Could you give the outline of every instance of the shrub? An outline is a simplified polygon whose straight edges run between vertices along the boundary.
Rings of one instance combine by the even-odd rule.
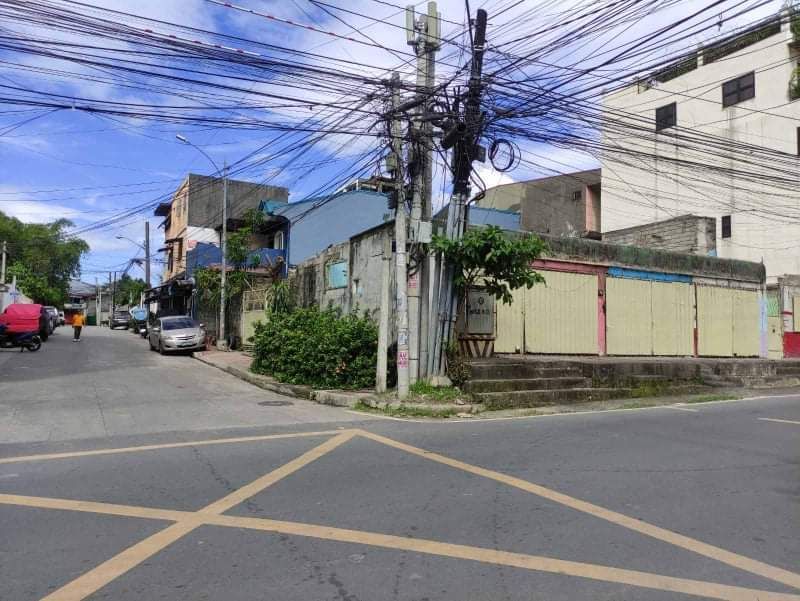
[[[252,366],[254,372],[270,375],[283,382],[308,385],[317,388],[367,388],[375,386],[375,373],[378,334],[376,324],[367,316],[353,313],[342,316],[339,310],[330,308],[323,310],[314,307],[297,309],[289,312],[271,312],[266,323],[257,324],[254,339],[254,360]]]

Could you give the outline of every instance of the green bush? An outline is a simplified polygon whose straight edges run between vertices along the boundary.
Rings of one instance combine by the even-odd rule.
[[[297,309],[289,312],[272,312],[266,322],[257,324],[254,339],[254,360],[252,366],[254,372],[270,375],[282,382],[309,385],[315,388],[342,388],[353,389],[374,387],[378,336],[377,326],[367,315],[361,316],[354,313],[343,315],[338,310],[330,308],[323,310],[313,307]]]

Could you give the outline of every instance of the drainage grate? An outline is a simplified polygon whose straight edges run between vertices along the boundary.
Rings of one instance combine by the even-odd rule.
[[[294,403],[290,401],[280,400],[275,400],[273,401],[265,401],[257,403],[260,406],[273,407],[286,406],[290,406]]]

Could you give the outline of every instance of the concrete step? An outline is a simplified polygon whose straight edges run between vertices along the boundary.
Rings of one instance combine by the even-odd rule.
[[[563,363],[554,364],[519,361],[520,362],[507,362],[474,362],[470,364],[471,373],[474,380],[519,379],[567,377],[580,377],[584,375],[580,366]]]
[[[583,388],[591,386],[591,378],[569,376],[567,377],[551,377],[516,379],[489,379],[471,380],[464,385],[464,391],[472,393],[518,391],[551,390],[573,388]]]
[[[479,393],[475,395],[476,399],[484,404],[485,408],[490,410],[537,407],[559,404],[606,400],[631,397],[632,389],[626,388],[573,388],[569,389],[516,391],[512,392],[493,392]]]
[[[800,377],[800,365],[779,365],[776,369],[776,374],[779,375],[796,376]]]

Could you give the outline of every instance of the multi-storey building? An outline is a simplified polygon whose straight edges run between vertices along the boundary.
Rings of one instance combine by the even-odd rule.
[[[200,242],[219,244],[221,235],[217,229],[222,223],[222,204],[223,192],[222,179],[194,174],[189,174],[175,192],[170,202],[159,205],[155,211],[155,215],[164,217],[164,228],[166,261],[163,279],[166,282],[184,273],[186,269],[186,253]],[[286,188],[228,179],[228,209],[227,213],[229,220],[241,219],[249,209],[258,209],[262,201],[269,200],[281,203],[287,203],[289,193]]]
[[[744,30],[704,45],[641,81],[603,95],[602,224],[603,232],[623,229],[691,214],[716,218],[716,252],[717,256],[765,263],[770,284],[784,274],[800,274],[800,83],[798,65],[800,43],[800,14],[788,10]]]

